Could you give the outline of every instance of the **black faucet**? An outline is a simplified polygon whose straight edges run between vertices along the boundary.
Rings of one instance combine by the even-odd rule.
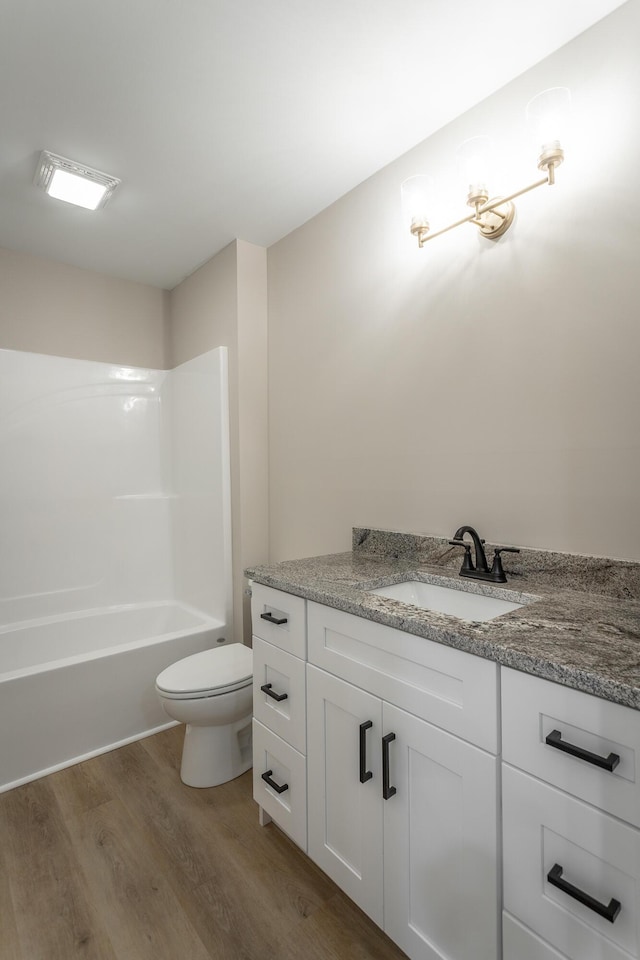
[[[506,583],[507,579],[503,568],[500,553],[505,552],[520,553],[519,549],[511,547],[494,547],[494,555],[491,568],[489,568],[483,545],[485,541],[480,538],[476,530],[468,525],[463,525],[455,533],[453,539],[448,541],[451,546],[463,546],[465,553],[459,575],[465,577],[499,583]],[[473,542],[475,551],[475,566],[471,557],[471,546]],[[471,542],[464,539],[464,533],[469,533],[473,541]]]

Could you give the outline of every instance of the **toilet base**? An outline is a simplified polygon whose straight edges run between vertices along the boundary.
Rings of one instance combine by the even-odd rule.
[[[236,722],[219,726],[204,726],[186,725],[180,776],[183,783],[191,787],[203,788],[216,786],[236,778],[252,767],[252,738],[251,729],[252,714]]]

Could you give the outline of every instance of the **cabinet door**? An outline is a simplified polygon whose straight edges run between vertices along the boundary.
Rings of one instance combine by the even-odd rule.
[[[497,856],[497,759],[477,748],[385,702],[383,709],[383,735],[396,734],[389,746],[389,781],[397,792],[384,802],[384,931],[414,960],[496,960],[498,954],[499,898]]]
[[[382,889],[382,863],[381,738],[381,700],[308,664],[307,672],[308,854],[380,927],[383,922]]]

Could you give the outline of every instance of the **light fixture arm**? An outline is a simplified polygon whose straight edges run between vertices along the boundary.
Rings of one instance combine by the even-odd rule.
[[[512,193],[506,197],[500,197],[489,200],[475,208],[473,213],[432,233],[422,225],[418,224],[410,231],[416,236],[421,248],[428,241],[449,231],[465,223],[474,223],[478,225],[485,236],[497,236],[506,231],[512,222],[514,213],[512,201],[526,193],[543,185],[553,185],[555,181],[555,166],[561,162],[561,158],[556,158],[545,163],[543,169],[546,169],[546,176]],[[481,218],[488,213],[495,213],[503,222],[501,226],[492,230],[484,230],[485,223]],[[502,208],[506,208],[503,212]]]

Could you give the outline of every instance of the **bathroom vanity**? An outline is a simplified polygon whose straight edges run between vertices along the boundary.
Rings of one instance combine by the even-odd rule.
[[[271,818],[412,958],[423,960],[620,960],[639,956],[640,842],[640,564],[622,564],[611,572],[611,562],[522,551],[504,588],[459,582],[453,554],[445,541],[355,530],[353,553],[251,569],[254,646],[254,793],[263,823]],[[512,599],[518,607],[487,622],[466,621],[373,591],[414,580]]]

